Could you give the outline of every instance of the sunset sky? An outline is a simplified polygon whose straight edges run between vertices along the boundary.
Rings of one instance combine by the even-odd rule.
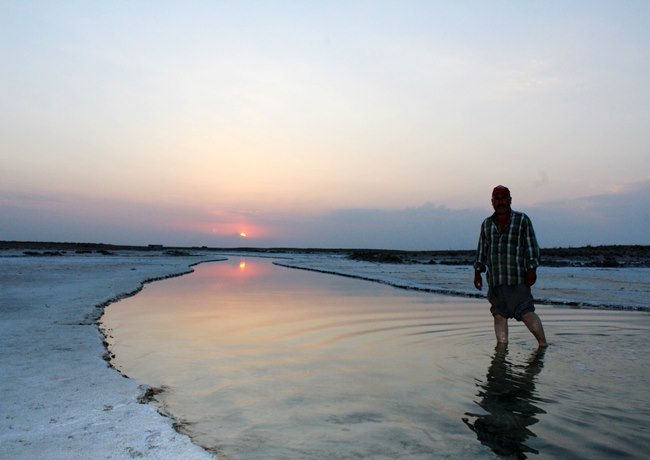
[[[501,182],[512,189],[514,208],[531,215],[542,247],[608,244],[650,244],[650,7],[649,1],[189,1],[10,1],[2,1],[0,20],[0,240],[21,240],[217,246],[379,247],[401,249],[469,249],[475,247],[481,220],[491,213],[490,190]]]

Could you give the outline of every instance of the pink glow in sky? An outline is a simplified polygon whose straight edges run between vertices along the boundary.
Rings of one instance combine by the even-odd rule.
[[[213,246],[387,247],[411,249],[474,248],[480,220],[490,213],[489,192],[495,184],[506,183],[513,192],[513,207],[531,214],[544,246],[596,244],[650,244],[650,129],[650,90],[646,81],[650,71],[650,3],[641,1],[459,2],[428,1],[328,2],[53,2],[35,1],[6,3],[0,16],[0,51],[4,68],[0,75],[0,239]]]

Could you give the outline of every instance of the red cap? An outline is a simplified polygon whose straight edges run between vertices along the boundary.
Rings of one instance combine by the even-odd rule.
[[[510,190],[506,187],[502,185],[499,185],[494,188],[492,192],[492,196],[499,195],[503,195],[510,196]]]

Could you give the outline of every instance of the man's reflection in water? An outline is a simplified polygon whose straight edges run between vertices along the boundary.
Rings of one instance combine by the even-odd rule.
[[[521,459],[527,458],[526,453],[540,453],[524,443],[528,438],[536,435],[528,428],[538,422],[537,414],[546,412],[535,405],[539,400],[535,395],[535,379],[543,367],[543,359],[546,348],[540,348],[531,355],[525,366],[512,364],[507,358],[507,344],[498,344],[487,373],[485,381],[478,384],[479,390],[476,403],[488,413],[482,414],[465,413],[465,415],[476,418],[471,423],[468,418],[462,418],[468,427],[474,431],[479,441],[493,450],[496,454]]]

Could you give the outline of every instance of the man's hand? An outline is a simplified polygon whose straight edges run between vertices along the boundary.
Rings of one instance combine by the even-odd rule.
[[[480,271],[475,271],[474,280],[474,285],[478,290],[482,290],[483,282],[482,278],[481,273]]]
[[[536,268],[532,268],[527,271],[525,278],[525,286],[530,287],[534,285],[537,279],[536,270]]]

